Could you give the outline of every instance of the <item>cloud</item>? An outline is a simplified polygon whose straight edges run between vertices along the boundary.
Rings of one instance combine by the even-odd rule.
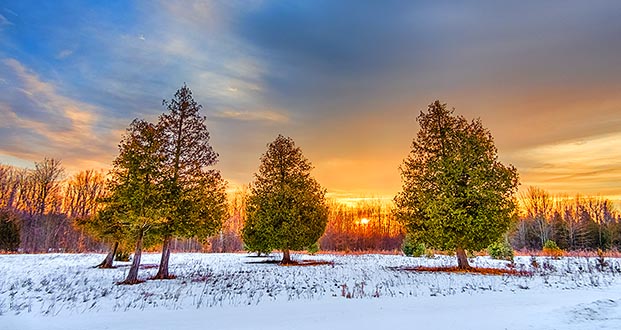
[[[287,123],[289,120],[288,116],[279,112],[273,111],[245,111],[223,110],[215,113],[211,115],[212,118],[223,119],[246,121],[261,121],[277,123]]]
[[[72,133],[75,140],[67,143],[72,146],[83,140],[100,152],[83,152],[80,163],[90,158],[102,163],[109,163],[123,128],[134,118],[157,120],[157,116],[166,110],[161,99],[169,99],[184,82],[191,88],[197,101],[204,106],[203,114],[215,120],[209,124],[214,146],[225,151],[233,146],[237,150],[249,150],[247,154],[222,155],[220,166],[242,183],[252,176],[247,159],[258,160],[259,151],[248,147],[248,136],[252,136],[261,149],[268,138],[274,135],[277,124],[288,123],[289,116],[263,98],[263,67],[230,32],[231,18],[237,10],[226,3],[183,2],[163,1],[126,3],[119,7],[115,4],[98,6],[95,11],[91,5],[60,3],[58,7],[43,8],[24,4],[18,10],[25,21],[44,16],[37,27],[29,27],[30,38],[37,40],[41,46],[31,58],[23,58],[24,50],[11,55],[22,61],[22,75],[16,76],[15,66],[0,68],[11,72],[12,76],[1,74],[15,87],[8,90],[0,86],[0,91],[4,92],[2,116],[10,119],[19,129],[5,131],[15,143],[18,136],[23,142],[0,145],[0,153],[17,155],[30,159],[61,149],[58,137],[46,137],[55,131],[62,132],[68,139]],[[51,61],[69,54],[60,54],[59,50],[70,49],[66,45],[74,45],[81,50],[70,54],[71,61]],[[45,85],[45,93],[38,93],[36,88],[24,86],[27,79]],[[66,10],[75,14],[73,20],[51,19]],[[79,136],[74,128],[80,125],[85,126],[83,132],[95,131],[87,137]],[[68,147],[63,149],[64,158],[72,156]],[[21,35],[9,41],[20,43]],[[77,156],[64,163],[78,162]],[[36,75],[23,64],[37,70]],[[54,102],[44,101],[43,94]],[[72,103],[75,108],[61,103]]]
[[[542,145],[513,152],[510,156],[519,160],[520,166],[518,166],[523,186],[535,185],[548,190],[556,194],[561,193],[595,195],[599,194],[610,195],[618,194],[618,182],[621,182],[621,132],[614,133]]]
[[[4,26],[13,25],[11,21],[9,21],[6,17],[1,14],[0,15],[0,28],[1,30]]]
[[[25,21],[38,24],[3,30],[0,36],[0,57],[16,58],[0,63],[0,102],[1,150],[32,159],[62,150],[64,157],[83,162],[88,158],[107,163],[125,126],[135,117],[153,120],[166,109],[160,104],[186,81],[207,115],[214,148],[221,153],[220,168],[236,182],[250,182],[266,143],[280,133],[293,136],[317,167],[317,174],[330,190],[391,194],[400,188],[397,168],[416,133],[415,115],[435,99],[443,100],[469,118],[480,117],[493,134],[502,157],[519,167],[523,180],[560,189],[578,181],[580,189],[608,189],[612,181],[605,181],[605,171],[618,183],[614,167],[577,168],[572,177],[567,164],[544,162],[545,156],[529,158],[529,152],[539,153],[537,147],[582,140],[587,142],[600,135],[618,133],[621,122],[621,84],[621,44],[617,42],[621,22],[615,15],[621,7],[618,1],[583,2],[570,0],[562,6],[538,1],[500,2],[436,2],[303,0],[294,2],[270,1],[161,1],[123,2],[54,2],[54,6],[18,1],[13,6],[19,17],[3,12],[16,26]],[[79,140],[93,148],[79,146]]]
[[[109,131],[101,131],[98,127],[101,121],[98,107],[61,95],[53,83],[41,80],[38,75],[14,59],[3,59],[0,63],[0,72],[11,79],[13,85],[1,87],[0,106],[0,120],[2,128],[0,143],[0,154],[6,158],[15,157],[32,161],[40,160],[43,156],[61,158],[72,169],[79,169],[83,164],[97,165],[97,167],[107,167],[114,150],[114,142],[119,138]]]
[[[57,54],[56,58],[61,60],[66,58],[72,55],[73,54],[73,50],[68,49],[64,49],[66,50],[63,50]]]

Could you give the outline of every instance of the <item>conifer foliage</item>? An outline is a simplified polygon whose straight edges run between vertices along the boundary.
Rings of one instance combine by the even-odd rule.
[[[4,251],[13,252],[17,251],[19,247],[20,241],[19,229],[18,225],[19,219],[18,215],[6,209],[0,209],[0,252]]]
[[[119,146],[119,154],[114,161],[108,184],[110,195],[98,216],[107,227],[113,228],[117,225],[123,228],[123,231],[128,233],[135,242],[135,249],[134,258],[126,279],[121,283],[128,284],[138,283],[138,272],[145,236],[162,223],[162,198],[161,189],[162,185],[161,174],[163,159],[161,151],[161,132],[158,127],[145,121],[136,119],[130,125]]]
[[[497,151],[491,134],[478,119],[469,122],[463,116],[457,116],[442,103],[436,101],[428,106],[428,112],[421,112],[417,119],[420,125],[420,129],[412,144],[412,150],[401,167],[403,190],[395,197],[397,217],[412,236],[419,242],[423,242],[435,248],[456,250],[459,268],[469,268],[465,250],[481,250],[497,240],[506,232],[515,216],[516,203],[514,197],[518,184],[518,173],[512,165],[506,166],[498,161]]]
[[[172,238],[194,238],[205,239],[218,231],[227,215],[226,183],[218,171],[212,168],[218,157],[210,145],[205,120],[199,113],[201,106],[194,101],[191,90],[185,84],[169,102],[164,102],[170,112],[161,115],[157,124],[136,119],[132,122],[119,146],[119,155],[114,162],[108,185],[109,194],[104,201],[104,206],[90,222],[91,232],[115,242],[132,241],[136,244],[134,259],[127,278],[123,283],[131,284],[139,282],[137,276],[143,244],[153,245],[158,241],[162,242],[162,255],[158,273],[154,278],[161,279],[171,278],[168,269],[170,254],[170,243]]]
[[[283,251],[282,264],[291,263],[290,250],[303,250],[316,243],[324,232],[327,224],[328,211],[325,201],[325,190],[310,174],[312,167],[311,163],[304,157],[300,148],[295,145],[293,139],[279,135],[274,141],[269,144],[266,152],[261,158],[261,163],[259,169],[251,186],[251,191],[247,203],[247,219],[243,229],[243,239],[248,250],[267,253],[274,249],[279,249]]]
[[[157,126],[162,134],[162,155],[163,159],[162,180],[163,206],[166,214],[163,222],[158,231],[163,240],[162,255],[159,270],[155,278],[163,279],[170,278],[168,267],[170,252],[170,242],[173,237],[191,238],[196,237],[205,239],[218,231],[227,213],[226,184],[218,171],[212,168],[217,162],[218,156],[209,143],[210,136],[205,123],[206,118],[199,113],[202,106],[195,101],[189,88],[185,85],[175,93],[173,100],[162,102],[167,106],[168,112],[161,115]]]

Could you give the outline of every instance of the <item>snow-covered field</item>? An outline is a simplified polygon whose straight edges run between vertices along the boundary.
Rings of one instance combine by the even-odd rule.
[[[455,265],[454,257],[417,258],[389,255],[321,255],[315,256],[295,255],[296,259],[334,261],[333,265],[307,266],[281,266],[257,261],[267,260],[243,254],[172,254],[171,271],[179,277],[173,280],[152,280],[134,286],[117,286],[115,282],[123,280],[129,268],[127,263],[119,263],[116,269],[103,270],[91,268],[105,256],[96,254],[44,254],[40,255],[0,255],[0,329],[279,329],[387,329],[393,327],[419,329],[621,329],[621,259],[608,259],[602,270],[595,258],[567,258],[556,260],[540,257],[536,259],[538,266],[534,267],[530,257],[516,257],[516,268],[532,271],[534,275],[525,277],[411,272],[396,270],[392,267]],[[159,254],[145,254],[140,276],[145,279],[155,274]],[[472,260],[473,265],[485,267],[506,267],[507,262],[478,257]]]

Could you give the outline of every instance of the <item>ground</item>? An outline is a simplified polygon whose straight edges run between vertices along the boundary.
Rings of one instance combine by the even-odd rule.
[[[122,280],[128,271],[128,262],[115,269],[105,270],[91,268],[105,256],[96,254],[44,254],[40,255],[0,255],[0,329],[171,329],[175,328],[246,329],[369,329],[409,328],[414,329],[621,329],[621,259],[608,259],[603,265],[594,258],[565,258],[558,260],[540,257],[534,261],[529,257],[518,257],[513,268],[533,273],[529,276],[458,274],[403,271],[398,267],[433,266],[449,266],[455,264],[454,257],[418,258],[389,255],[322,255],[316,256],[294,255],[298,259],[328,261],[334,264],[307,266],[281,266],[244,254],[172,254],[171,271],[179,276],[173,280],[155,280],[132,286],[119,286],[114,283]],[[159,254],[145,254],[140,276],[145,279],[155,274]],[[508,262],[479,257],[470,261],[476,266],[506,268]]]

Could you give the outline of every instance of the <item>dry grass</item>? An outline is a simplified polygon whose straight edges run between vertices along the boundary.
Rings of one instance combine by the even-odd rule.
[[[322,250],[318,252],[315,254],[322,255],[367,255],[371,254],[388,255],[402,255],[403,253],[399,250],[371,250],[349,251],[338,251]],[[302,253],[306,253],[304,252],[299,252]]]
[[[399,271],[422,272],[433,272],[456,273],[472,274],[489,275],[501,275],[524,276],[531,276],[534,274],[532,272],[520,270],[513,269],[491,268],[479,268],[473,267],[464,269],[454,266],[434,267],[419,266],[415,267],[393,267],[389,269]]]
[[[279,263],[279,265],[284,266],[312,266],[325,265],[329,265],[333,266],[336,264],[332,261],[318,260],[303,260],[299,261],[293,260],[289,263]]]
[[[134,281],[124,281],[116,282],[117,285],[133,285],[140,284],[146,282],[146,280],[138,279]]]
[[[599,257],[598,250],[582,250],[566,251],[562,250],[560,254],[559,252],[555,257]],[[518,256],[551,256],[545,252],[541,250],[515,250],[515,255]],[[613,250],[602,251],[603,256],[609,258],[621,258],[621,252],[615,249]]]
[[[282,266],[308,266],[329,265],[335,265],[334,261],[316,260],[293,260],[288,263],[283,263],[279,260],[270,259],[270,260],[257,261],[253,262],[247,262],[250,264],[276,264]]]
[[[159,268],[159,264],[140,264],[139,267],[139,269],[150,269]],[[130,268],[131,266],[131,264],[124,264],[120,265],[115,265],[109,269],[124,268]]]

